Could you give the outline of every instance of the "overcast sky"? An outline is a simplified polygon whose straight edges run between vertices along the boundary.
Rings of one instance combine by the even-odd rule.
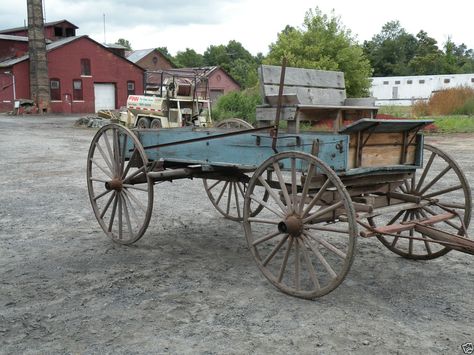
[[[86,34],[99,42],[113,43],[120,38],[125,38],[131,42],[133,49],[142,49],[158,47],[166,47],[173,54],[180,50],[191,48],[202,54],[209,45],[227,44],[229,40],[237,40],[253,54],[260,52],[267,54],[269,44],[275,41],[278,33],[288,24],[300,28],[306,11],[317,6],[325,13],[329,14],[333,8],[336,15],[340,16],[342,23],[356,35],[359,41],[368,40],[381,31],[382,26],[389,21],[398,20],[409,33],[415,34],[422,29],[437,40],[440,47],[450,37],[457,44],[465,43],[468,48],[474,48],[474,0],[452,0],[448,2],[429,0],[395,0],[387,1],[353,0],[321,0],[317,1],[303,0],[282,1],[278,0],[57,0],[43,0],[47,22],[66,19],[79,27],[78,35]],[[26,0],[0,0],[0,29],[23,26],[27,17]],[[105,37],[104,34],[104,13],[105,15]]]

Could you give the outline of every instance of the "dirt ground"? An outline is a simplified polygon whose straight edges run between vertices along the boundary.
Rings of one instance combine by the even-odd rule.
[[[293,298],[278,291],[260,274],[246,245],[242,225],[222,218],[209,202],[200,180],[189,180],[157,185],[152,221],[145,236],[132,247],[116,245],[106,237],[96,221],[88,201],[85,174],[87,150],[95,129],[73,128],[74,117],[0,117],[0,353],[115,353],[227,354],[356,353],[414,354],[427,353],[462,354],[461,344],[474,342],[474,256],[453,252],[433,261],[408,261],[392,253],[375,240],[359,239],[355,261],[346,279],[340,287],[325,297],[312,301]],[[431,136],[426,139],[454,155],[470,181],[474,181],[474,135]]]

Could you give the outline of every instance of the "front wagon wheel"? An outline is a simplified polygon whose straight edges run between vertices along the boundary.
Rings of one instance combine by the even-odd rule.
[[[294,296],[311,299],[322,296],[332,291],[343,281],[351,266],[356,245],[357,227],[354,210],[350,196],[334,171],[318,158],[308,154],[297,152],[287,152],[277,154],[267,160],[256,170],[249,183],[245,198],[243,224],[248,245],[259,268],[266,278],[281,291]],[[257,188],[264,188],[269,196],[268,201],[263,200]],[[258,206],[263,208],[258,216],[252,217],[250,212]]]
[[[112,124],[100,128],[91,142],[87,162],[87,183],[90,201],[95,215],[101,227],[109,238],[120,244],[132,244],[142,237],[148,226],[151,217],[153,202],[153,182],[147,175],[148,160],[141,143],[132,131],[120,125]]]

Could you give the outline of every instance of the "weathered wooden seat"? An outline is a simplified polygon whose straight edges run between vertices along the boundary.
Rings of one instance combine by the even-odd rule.
[[[286,67],[282,101],[282,106],[280,119],[288,121],[288,133],[298,133],[300,121],[318,121],[335,131],[352,122],[361,118],[374,118],[378,109],[375,105],[375,98],[346,98],[344,74],[342,72]],[[275,120],[277,107],[281,70],[280,66],[263,65],[259,68],[260,88],[264,103],[257,107],[256,117],[259,126],[266,125]]]

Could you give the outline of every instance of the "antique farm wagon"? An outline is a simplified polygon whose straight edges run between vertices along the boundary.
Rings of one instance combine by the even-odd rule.
[[[102,229],[113,241],[123,244],[133,244],[146,232],[152,213],[154,183],[189,178],[202,178],[209,198],[218,211],[229,219],[242,222],[247,243],[259,269],[271,283],[284,292],[301,298],[315,298],[329,293],[341,283],[351,267],[358,237],[377,239],[392,252],[411,259],[433,259],[441,256],[453,249],[474,254],[474,243],[466,237],[471,215],[471,191],[465,176],[456,162],[447,153],[424,143],[422,129],[430,120],[374,120],[376,109],[367,99],[346,99],[343,73],[270,66],[261,66],[260,75],[264,104],[257,109],[260,127],[254,128],[239,120],[227,122],[224,128],[206,128],[190,127],[156,130],[152,129],[132,130],[113,124],[101,128],[92,140],[87,161],[87,181],[92,208]],[[310,120],[325,128],[324,132],[300,132],[300,122]],[[287,121],[287,132],[279,130],[280,119]]]

